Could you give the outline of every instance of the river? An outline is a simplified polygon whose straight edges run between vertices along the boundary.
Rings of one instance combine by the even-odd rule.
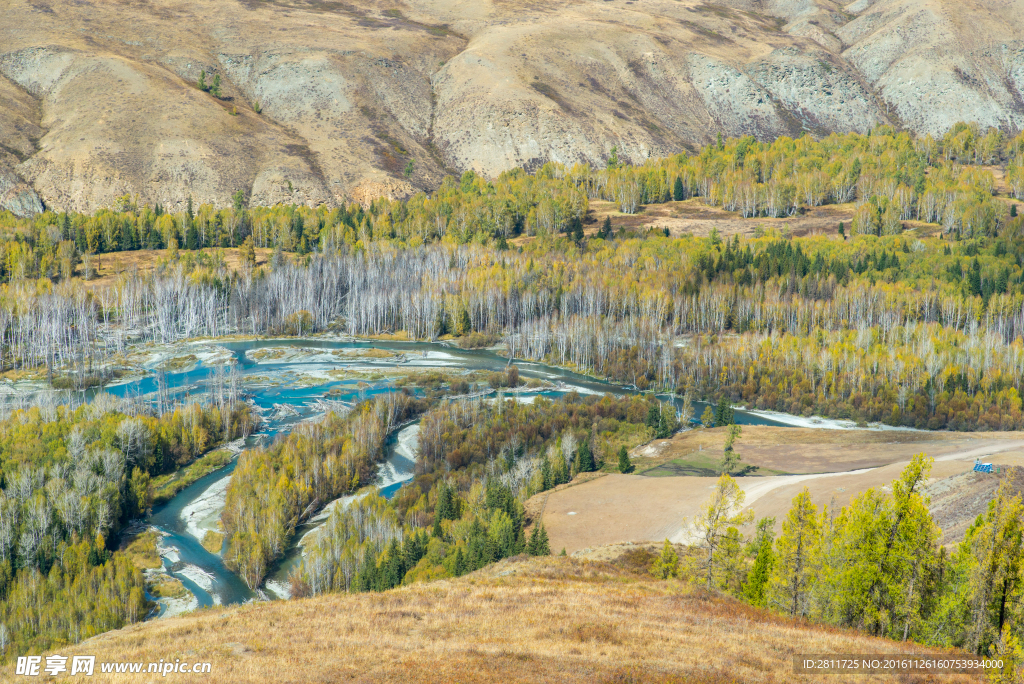
[[[190,344],[177,345],[178,352],[155,358],[153,365],[166,364],[167,356],[190,359],[180,371],[155,373],[105,388],[109,393],[121,396],[153,396],[161,387],[165,395],[180,399],[204,394],[216,380],[216,367],[233,362],[244,393],[263,420],[261,431],[245,439],[245,448],[268,443],[300,422],[317,419],[325,411],[325,401],[357,402],[373,395],[395,391],[393,381],[385,376],[407,369],[433,369],[503,371],[509,361],[490,350],[462,350],[437,343],[405,342],[298,340],[290,339],[217,342],[212,344],[220,351],[205,361],[189,354]],[[235,461],[197,481],[161,506],[155,507],[146,522],[164,533],[159,548],[167,572],[180,580],[195,597],[196,606],[231,604],[258,598],[239,577],[227,569],[220,555],[207,551],[199,541],[205,531],[214,529],[223,506],[223,495],[235,466]],[[548,389],[514,393],[520,401],[530,401],[538,395],[557,397],[575,391],[584,394],[632,394],[636,391],[544,364],[516,360],[521,379],[537,379],[552,383]],[[379,472],[380,493],[389,498],[413,475],[418,425],[412,424],[402,428],[388,440],[388,455]],[[325,512],[297,529],[292,547],[268,576],[265,597],[287,598],[287,573],[301,561],[302,549],[298,541],[326,519]],[[790,423],[736,409],[736,423],[756,425],[785,425]],[[706,404],[694,402],[696,416]],[[682,401],[664,394],[663,399]]]

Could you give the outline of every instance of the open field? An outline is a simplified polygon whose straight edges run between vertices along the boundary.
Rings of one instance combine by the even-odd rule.
[[[169,249],[139,250],[94,255],[90,257],[94,275],[84,283],[92,289],[101,289],[113,284],[122,273],[130,272],[134,270],[141,274],[146,274],[156,269],[160,262],[168,262]],[[202,258],[201,254],[207,257],[222,257],[226,268],[232,271],[238,271],[241,265],[241,250],[237,248],[213,248],[197,251],[179,250],[179,258],[184,260],[190,258],[198,260]],[[273,253],[272,249],[255,249],[257,268],[268,265]],[[84,275],[85,265],[80,263],[76,271],[79,278]]]
[[[674,581],[662,582],[613,564],[569,558],[529,559],[520,555],[456,580],[416,584],[381,594],[328,595],[317,598],[210,609],[200,613],[141,624],[95,637],[61,652],[66,655],[95,654],[98,661],[164,661],[211,662],[211,673],[193,680],[212,684],[268,681],[268,673],[281,682],[491,682],[792,682],[792,656],[801,653],[917,653],[938,651],[792,620]],[[894,677],[829,675],[823,677],[801,676],[801,682],[826,681],[830,684],[908,681]],[[97,665],[96,674],[80,681],[154,682],[154,675],[102,675]],[[968,676],[949,676],[943,682],[982,681]],[[177,681],[194,681],[178,674]]]
[[[1006,466],[1024,466],[1024,433],[991,433],[979,434],[747,427],[735,446],[744,464],[791,474],[737,479],[757,517],[775,516],[778,531],[795,495],[806,485],[816,505],[845,506],[860,491],[886,485],[896,478],[913,454],[923,452],[936,459],[928,485],[935,498],[933,511],[945,532],[944,543],[958,540],[971,520],[982,511],[995,487],[997,476],[971,473],[975,458]],[[528,510],[544,522],[553,551],[564,548],[569,552],[620,542],[670,539],[684,544],[689,538],[684,520],[694,515],[713,490],[714,478],[691,476],[648,477],[641,474],[611,474],[579,485],[540,494],[531,501]],[[683,432],[669,440],[659,440],[634,450],[635,473],[677,462],[709,461],[708,454],[721,458],[724,429]]]

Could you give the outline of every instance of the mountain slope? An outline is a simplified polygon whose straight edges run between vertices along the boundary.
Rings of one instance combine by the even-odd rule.
[[[674,581],[659,582],[608,564],[569,558],[529,559],[517,556],[456,580],[417,584],[380,594],[330,595],[310,599],[213,609],[194,615],[144,623],[96,637],[61,653],[97,655],[97,661],[163,661],[211,662],[211,674],[200,678],[205,682],[334,682],[338,681],[469,682],[519,681],[526,682],[669,682],[793,681],[792,655],[806,653],[916,653],[933,650],[810,625],[764,612]],[[839,682],[891,681],[884,677],[830,675],[819,678],[802,675],[801,680]],[[148,682],[152,675],[100,675],[98,666],[93,681]],[[974,681],[969,678],[946,677],[943,681]]]
[[[636,162],[710,142],[719,133],[763,137],[861,130],[887,122],[938,135],[960,119],[1017,131],[1024,123],[1024,0],[861,0],[844,6],[825,0],[730,0],[717,5],[688,0],[561,0],[550,2],[427,0],[423,2],[214,0],[200,5],[169,0],[142,3],[11,0],[0,24],[0,158],[0,205],[24,215],[39,207],[28,186],[51,208],[85,211],[108,205],[125,193],[180,209],[187,197],[224,206],[239,189],[255,203],[337,203],[381,195],[402,196],[436,186],[444,173],[472,169],[490,176],[515,166],[535,167],[548,160],[602,164],[616,145],[623,160]],[[202,70],[221,79],[223,100],[194,88]]]

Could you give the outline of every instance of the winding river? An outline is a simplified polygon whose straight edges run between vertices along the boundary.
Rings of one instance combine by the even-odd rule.
[[[395,391],[393,382],[385,376],[399,370],[430,369],[504,371],[509,360],[489,350],[469,351],[434,343],[289,339],[201,343],[206,348],[215,347],[218,353],[204,361],[190,354],[191,344],[180,345],[151,364],[155,368],[170,357],[190,359],[181,371],[156,373],[106,388],[107,393],[123,396],[152,396],[163,382],[164,391],[173,397],[201,396],[214,381],[216,367],[233,362],[239,374],[243,393],[264,419],[260,432],[247,438],[238,448],[267,443],[304,420],[316,420],[334,400],[351,404],[377,394]],[[159,548],[167,572],[179,579],[195,598],[193,605],[204,606],[238,603],[258,598],[239,577],[227,569],[221,556],[204,548],[200,542],[205,531],[214,529],[224,503],[224,493],[235,465],[235,461],[199,480],[153,511],[146,522],[164,533]],[[515,394],[520,401],[530,401],[538,395],[556,397],[575,391],[584,394],[632,394],[636,391],[551,366],[517,360],[521,378],[547,381],[551,387],[542,391],[520,391]],[[418,424],[402,427],[389,439],[387,461],[380,466],[378,478],[382,494],[390,498],[413,474]],[[298,528],[291,548],[270,574],[260,597],[287,598],[286,574],[301,561],[302,549],[297,541],[327,519],[324,512]],[[736,410],[736,423],[757,425],[786,425],[792,423]],[[695,401],[694,408],[698,416],[705,405]],[[379,379],[365,379],[373,374],[386,377]],[[665,395],[662,399],[681,401]]]

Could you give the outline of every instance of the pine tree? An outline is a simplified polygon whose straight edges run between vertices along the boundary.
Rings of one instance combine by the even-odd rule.
[[[666,539],[664,543],[662,551],[651,567],[651,573],[658,579],[667,579],[679,576],[679,558],[671,543]]]
[[[533,528],[527,547],[527,553],[532,556],[545,556],[550,555],[548,536],[545,528],[541,522]]]
[[[805,615],[809,612],[808,598],[810,586],[816,573],[811,560],[819,540],[817,508],[813,503],[808,489],[804,488],[793,500],[791,509],[782,525],[782,533],[776,544],[777,549],[769,586],[769,605],[776,606],[793,615]]]
[[[596,470],[596,468],[592,453],[588,439],[584,439],[580,444],[578,452],[579,457],[578,461],[579,465],[579,472],[592,472]]]
[[[1017,217],[1018,213],[1017,207],[1016,203],[1011,205],[1010,213],[1010,217],[1013,218]]]
[[[618,468],[621,473],[627,473],[631,471],[633,467],[626,448],[624,445],[620,447],[618,454]]]
[[[614,233],[613,228],[611,222],[610,216],[606,216],[604,221],[602,225],[601,237],[604,239],[608,239],[612,238]]]
[[[217,98],[221,98],[221,78],[219,74],[215,74],[214,77],[213,82],[209,89],[210,94]]]
[[[719,549],[728,528],[745,525],[753,520],[753,511],[743,511],[744,493],[730,476],[726,474],[718,478],[713,495],[701,508],[698,514],[690,523],[692,534],[697,540],[696,546],[703,550],[703,558],[698,561],[703,567],[702,571],[707,588],[712,588],[719,559]]]
[[[715,426],[715,419],[714,412],[711,405],[707,405],[702,415],[700,421],[702,425],[706,428],[710,428]]]
[[[443,534],[441,523],[441,517],[438,511],[435,510],[434,522],[431,534],[431,536],[438,539],[442,538]]]
[[[199,77],[197,84],[198,89],[205,92],[209,90],[209,87],[206,82],[206,71],[202,70]]]
[[[551,463],[547,454],[545,454],[542,460],[541,467],[541,478],[542,492],[550,489],[555,485],[554,481]]]
[[[736,527],[729,527],[723,536],[721,544],[716,553],[718,557],[716,563],[719,570],[718,584],[721,589],[734,595],[740,595],[745,578],[746,563],[742,551],[742,536]]]
[[[752,569],[745,584],[743,593],[746,600],[755,606],[762,607],[766,606],[766,592],[774,564],[775,558],[772,546],[772,540],[770,536],[765,536],[762,540]]]
[[[539,540],[537,546],[537,553],[534,555],[543,556],[547,556],[551,555],[548,534],[543,524],[540,524]]]
[[[733,424],[728,426],[723,455],[720,467],[721,473],[731,473],[735,468],[739,461],[739,456],[734,450],[734,443],[740,434],[741,430],[740,426]]]
[[[571,234],[572,238],[577,245],[582,244],[584,237],[584,231],[582,221],[578,218],[574,217],[571,222]]]
[[[730,405],[726,397],[722,396],[719,401],[714,410],[714,424],[717,426],[731,425],[734,421],[734,410]]]
[[[685,199],[685,192],[682,180],[680,176],[677,176],[674,183],[673,192],[673,201],[681,201]]]

